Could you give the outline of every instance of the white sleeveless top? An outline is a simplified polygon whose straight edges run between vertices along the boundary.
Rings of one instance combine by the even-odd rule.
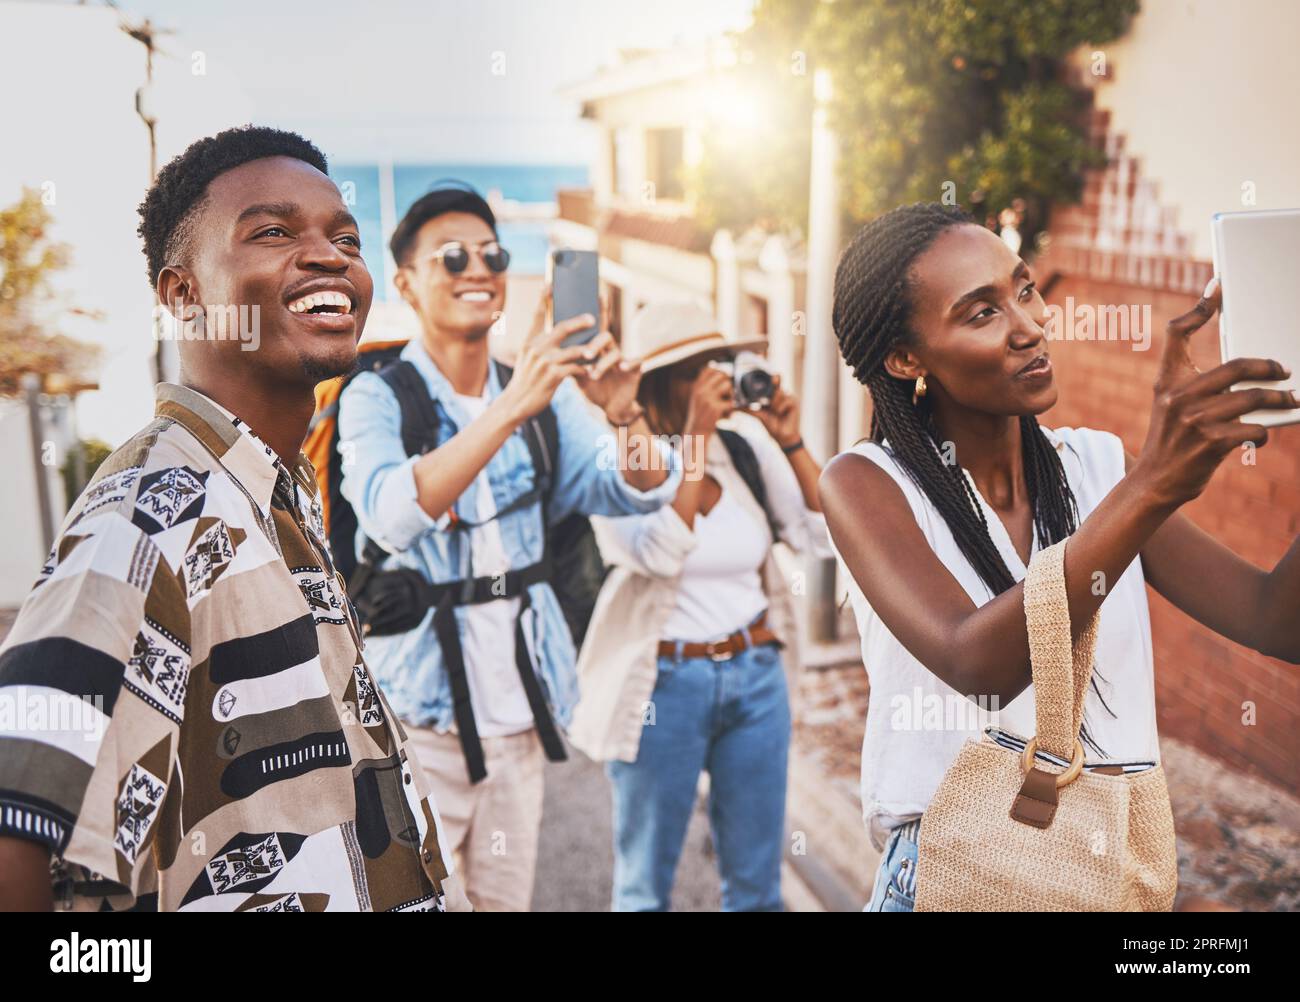
[[[922,814],[966,739],[980,739],[984,726],[995,725],[1026,737],[1035,734],[1033,685],[997,712],[978,706],[937,678],[904,648],[868,603],[840,559],[862,640],[861,654],[870,679],[870,697],[862,752],[861,785],[863,816],[876,849],[883,849],[891,828]],[[1107,759],[1159,761],[1155,711],[1153,661],[1148,604],[1140,559],[1134,560],[1103,602],[1100,615],[1094,677],[1106,706],[1091,687],[1085,700],[1084,725]],[[1124,451],[1114,434],[1088,429],[1042,429],[1059,452],[1083,521],[1124,474]],[[876,463],[892,477],[903,493],[928,544],[978,607],[994,597],[956,543],[941,515],[884,446],[862,442],[849,450]],[[1022,580],[1026,571],[1001,521],[975,489],[993,541],[1016,581]],[[1088,748],[1088,761],[1101,757]]]

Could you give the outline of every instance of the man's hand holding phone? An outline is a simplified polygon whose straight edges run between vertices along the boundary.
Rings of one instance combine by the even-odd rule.
[[[636,399],[641,377],[641,363],[627,360],[608,329],[609,298],[602,294],[600,298],[601,321],[599,327],[600,333],[585,345],[591,353],[591,361],[577,379],[584,393],[591,402],[602,409],[610,423],[616,426],[629,426],[644,412]]]
[[[596,356],[593,342],[565,348],[560,345],[565,338],[594,324],[597,319],[587,313],[547,327],[550,304],[550,291],[547,287],[540,300],[532,327],[515,362],[513,375],[501,395],[510,401],[510,412],[517,424],[521,424],[548,406],[561,382],[569,376],[578,376],[587,372],[588,365]]]

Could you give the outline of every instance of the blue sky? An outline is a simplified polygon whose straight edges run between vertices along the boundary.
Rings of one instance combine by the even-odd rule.
[[[707,37],[748,24],[752,0],[428,0],[380,0],[376,2],[231,0],[121,0],[120,8],[132,18],[148,17],[177,33],[160,40],[171,71],[187,70],[200,52],[213,88],[241,95],[239,103],[257,122],[302,130],[339,161],[407,160],[576,163],[588,160],[590,136],[578,117],[577,103],[556,97],[557,88],[590,75],[620,48],[666,46]]]

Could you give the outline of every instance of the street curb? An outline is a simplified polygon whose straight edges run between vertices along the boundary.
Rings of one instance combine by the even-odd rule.
[[[871,846],[856,804],[828,783],[808,756],[792,750],[790,760],[787,818],[791,836],[787,841],[786,860],[825,911],[860,911],[869,900],[880,855]],[[799,853],[795,851],[795,836],[802,836]]]

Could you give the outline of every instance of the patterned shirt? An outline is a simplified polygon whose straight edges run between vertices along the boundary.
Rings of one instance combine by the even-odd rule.
[[[407,746],[405,732],[366,670],[357,620],[325,544],[313,467],[302,454],[289,468],[240,420],[192,389],[161,383],[155,420],[106,460],[74,508],[0,652],[0,834],[39,840],[51,849],[56,902],[66,908],[244,911],[443,910],[443,882],[451,870],[436,808]]]

